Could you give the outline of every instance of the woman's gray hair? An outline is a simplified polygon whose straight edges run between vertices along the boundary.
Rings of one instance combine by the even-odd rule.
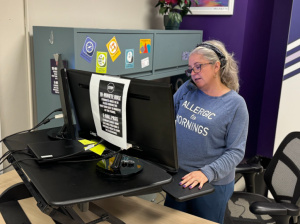
[[[223,43],[219,41],[215,40],[209,40],[202,43],[208,43],[213,45],[219,49],[224,55],[226,59],[226,62],[225,66],[221,67],[220,70],[220,78],[222,83],[230,89],[235,90],[233,91],[239,92],[240,84],[239,86],[238,67],[237,63],[233,57],[233,54],[228,53]],[[218,61],[220,61],[217,55],[213,50],[200,46],[199,46],[192,51],[189,56],[190,56],[194,54],[198,54],[204,56],[206,59],[214,64]]]

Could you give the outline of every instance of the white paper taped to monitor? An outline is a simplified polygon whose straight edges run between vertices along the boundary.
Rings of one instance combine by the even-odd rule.
[[[127,97],[130,81],[131,80],[96,74],[92,74],[90,82],[90,97],[93,117],[98,136],[111,143],[123,149],[131,148],[131,144],[127,144],[127,132],[126,111],[126,107]]]

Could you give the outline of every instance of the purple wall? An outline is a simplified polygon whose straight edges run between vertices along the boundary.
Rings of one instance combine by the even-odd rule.
[[[241,1],[236,1],[234,11],[234,15],[230,16],[188,16],[184,17],[180,29],[185,30],[203,30],[203,40],[217,39],[225,43],[227,48],[229,52],[234,52],[236,57],[240,62],[242,57],[243,42],[245,32],[246,14],[247,10],[248,0]]]
[[[268,56],[267,69],[265,77],[265,81],[261,113],[258,144],[257,149],[257,153],[263,155],[268,156],[273,153],[274,144],[279,106],[281,89],[283,78],[283,73],[285,65],[286,51],[288,40],[289,29],[292,10],[293,0],[276,0],[274,6],[271,35]]]
[[[278,95],[280,95],[281,88],[278,85],[269,92],[269,87],[273,86],[273,82],[279,80],[272,80],[269,75],[271,71],[269,58],[269,55],[281,51],[269,51],[271,47],[276,47],[269,42],[274,39],[273,35],[278,36],[275,38],[284,38],[282,33],[275,32],[276,27],[274,22],[277,19],[285,21],[290,15],[287,10],[283,10],[289,7],[292,0],[283,1],[279,0],[258,1],[250,0],[239,1],[235,0],[234,13],[232,16],[199,16],[201,15],[188,16],[183,19],[180,29],[189,30],[203,30],[203,40],[216,39],[221,41],[225,44],[228,51],[235,53],[235,58],[239,61],[240,73],[240,82],[241,86],[240,93],[244,98],[247,104],[250,118],[249,130],[246,151],[246,158],[252,157],[256,154],[261,154],[267,156],[272,156],[276,125],[279,101]],[[263,114],[268,107],[273,108],[276,115],[266,119],[267,114]],[[275,125],[270,133],[265,129],[270,122]],[[277,11],[280,1],[286,3],[281,12]],[[273,63],[277,64],[284,63],[284,58],[278,57]],[[272,94],[276,95],[276,99],[269,101]],[[290,26],[284,22],[283,27]],[[262,139],[266,140],[262,146]],[[281,80],[282,78],[282,69],[281,72]],[[265,149],[261,148],[267,146]]]

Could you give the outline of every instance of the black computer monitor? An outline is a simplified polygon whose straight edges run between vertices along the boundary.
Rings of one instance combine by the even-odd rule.
[[[176,138],[174,108],[173,103],[172,88],[171,84],[161,83],[135,79],[131,79],[128,92],[126,109],[127,119],[127,142],[132,144],[133,147],[123,152],[127,155],[137,157],[152,162],[170,172],[177,172],[178,168],[177,145]],[[97,133],[92,113],[90,99],[89,86],[91,77],[93,73],[79,70],[67,69],[67,77],[70,91],[76,115],[79,128],[79,136],[86,138],[86,137]]]
[[[64,68],[63,61],[61,55],[62,54],[58,54],[57,63],[58,82],[59,88],[59,93],[61,105],[62,112],[64,121],[64,125],[62,127],[54,128],[50,129],[47,134],[50,138],[57,139],[70,139],[75,140],[76,138],[75,134],[75,130],[73,122],[71,107],[71,102],[69,96],[69,90],[68,83],[66,77],[66,69]]]

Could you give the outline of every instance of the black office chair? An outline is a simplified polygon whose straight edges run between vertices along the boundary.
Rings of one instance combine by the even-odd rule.
[[[292,132],[285,137],[268,166],[264,175],[265,182],[268,188],[274,197],[274,200],[269,199],[261,195],[247,192],[234,192],[228,203],[224,223],[227,224],[243,224],[247,223],[256,224],[274,223],[279,224],[289,224],[291,216],[295,219],[291,219],[291,223],[297,223],[300,212],[299,207],[300,203],[300,132]],[[262,167],[258,167],[257,165],[243,165],[237,168],[237,172],[244,173],[245,175],[246,185],[251,186],[246,189],[255,192],[253,181],[255,173],[261,171]]]

